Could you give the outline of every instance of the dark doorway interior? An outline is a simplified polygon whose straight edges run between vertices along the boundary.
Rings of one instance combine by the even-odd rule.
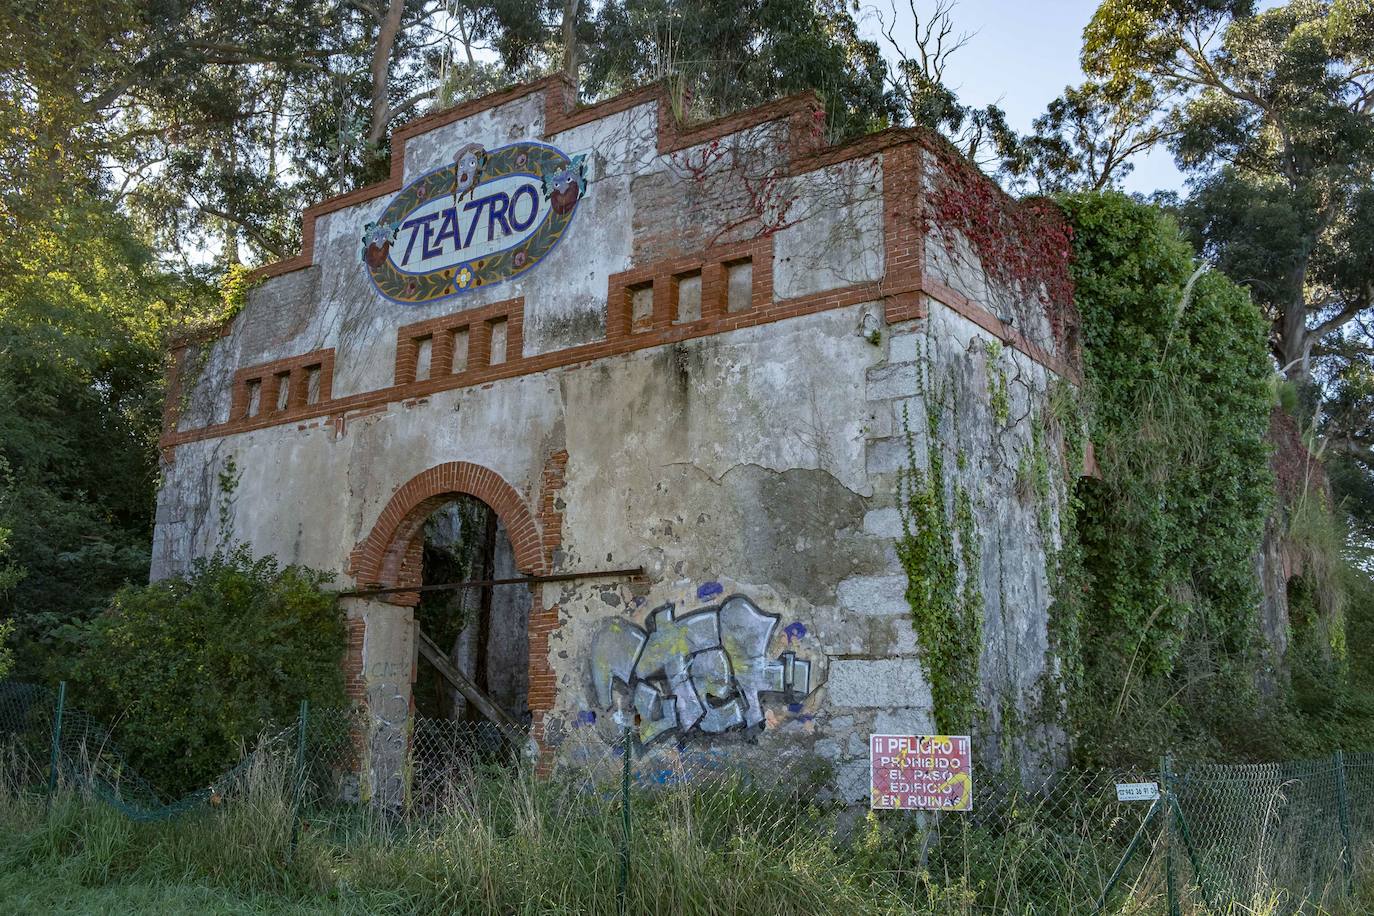
[[[528,723],[528,621],[531,604],[530,589],[522,584],[423,592],[415,614],[423,632],[448,653],[454,664],[517,722]],[[460,495],[431,514],[424,525],[423,585],[520,577],[505,527],[490,506],[473,497]],[[478,722],[482,716],[428,664],[421,662],[414,696],[418,715]]]

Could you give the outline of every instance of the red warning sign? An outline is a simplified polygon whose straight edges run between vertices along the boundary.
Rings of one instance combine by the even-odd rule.
[[[968,736],[927,735],[922,736],[870,735],[871,805],[872,809],[904,809],[970,811],[973,805],[973,789],[971,763],[971,744]]]

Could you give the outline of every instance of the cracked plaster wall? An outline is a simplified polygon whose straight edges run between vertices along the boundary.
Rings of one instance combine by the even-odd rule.
[[[930,698],[893,542],[902,530],[894,495],[896,472],[907,463],[901,409],[906,405],[922,464],[924,400],[917,393],[918,348],[928,347],[931,371],[951,379],[959,410],[946,426],[948,468],[973,494],[983,549],[980,576],[986,603],[980,696],[989,719],[970,726],[993,755],[1007,704],[1028,713],[1038,697],[1047,653],[1045,623],[1050,597],[1036,506],[1018,493],[1017,468],[1031,438],[1028,416],[1048,380],[1043,369],[1009,348],[1000,353],[1011,396],[1011,423],[1001,428],[989,408],[986,335],[964,319],[934,304],[930,319],[893,327],[878,347],[858,333],[864,307],[827,312],[478,388],[446,392],[349,423],[341,436],[330,426],[263,430],[181,447],[162,493],[157,535],[164,574],[213,549],[221,530],[283,560],[338,571],[397,486],[435,464],[461,459],[492,468],[523,493],[535,492],[546,453],[568,450],[561,569],[646,567],[650,581],[634,586],[600,582],[545,586],[544,605],[559,605],[563,622],[552,638],[549,657],[558,679],[558,704],[546,720],[549,735],[578,759],[618,732],[613,710],[595,708],[587,663],[589,643],[610,617],[642,624],[651,610],[672,602],[682,614],[720,600],[698,595],[703,586],[718,582],[721,595],[743,594],[779,622],[773,655],[790,649],[813,664],[811,696],[766,704],[769,721],[748,735],[721,735],[707,742],[762,761],[818,754],[857,774],[870,732],[931,732]],[[1042,759],[1053,734],[1020,734],[1017,753]],[[219,491],[218,477],[232,454],[240,479],[232,495]],[[805,635],[784,636],[782,629],[798,622]],[[961,472],[952,456],[960,449],[969,457]],[[668,740],[656,752],[676,754]]]

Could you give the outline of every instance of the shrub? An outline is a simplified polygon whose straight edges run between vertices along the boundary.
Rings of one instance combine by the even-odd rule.
[[[344,703],[341,661],[346,645],[345,627],[335,597],[321,588],[332,576],[298,566],[280,568],[273,557],[254,560],[243,547],[197,562],[189,576],[120,590],[107,612],[73,633],[79,649],[69,674],[75,700],[87,711],[116,724],[116,735],[141,775],[174,792],[200,786],[239,760],[244,745],[251,744],[268,724],[293,719],[302,698],[326,707]]]
[[[14,626],[12,621],[2,621],[0,625],[0,679],[7,677],[13,664],[12,651],[8,644],[13,632]]]
[[[1067,670],[1080,660],[1083,681],[1071,697],[1080,755],[1086,760],[1150,759],[1165,747],[1199,739],[1203,754],[1253,734],[1254,685],[1259,670],[1258,581],[1253,568],[1273,492],[1266,437],[1273,394],[1264,318],[1244,290],[1216,272],[1199,271],[1175,223],[1160,210],[1118,194],[1083,194],[1061,199],[1074,227],[1075,259],[1072,269],[1083,326],[1084,367],[1090,431],[1103,477],[1079,486],[1076,500],[1079,570],[1057,597],[1078,604],[1064,630],[1076,636]]]

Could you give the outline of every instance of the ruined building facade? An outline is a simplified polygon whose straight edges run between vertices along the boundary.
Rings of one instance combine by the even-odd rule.
[[[969,630],[980,713],[964,727],[992,754],[1020,753],[1051,734],[1007,727],[1041,701],[1053,672],[1047,552],[1053,550],[1056,495],[1035,492],[1027,461],[1063,464],[1062,450],[1040,432],[1050,389],[1073,380],[1071,349],[1043,301],[997,287],[973,246],[925,208],[944,161],[935,141],[898,129],[832,147],[815,97],[799,96],[703,125],[682,126],[656,88],[579,108],[564,81],[552,77],[415,121],[394,135],[391,179],[308,209],[301,256],[264,268],[243,309],[215,333],[177,344],[168,403],[152,575],[163,578],[230,543],[337,574],[340,588],[394,590],[345,600],[351,638],[345,663],[348,689],[373,715],[379,760],[402,743],[420,660],[414,611],[425,568],[438,517],[460,499],[491,510],[494,552],[485,577],[588,575],[491,590],[484,641],[451,648],[459,668],[484,660],[484,686],[512,718],[527,720],[547,762],[565,761],[631,723],[651,753],[700,747],[759,761],[813,754],[837,762],[864,758],[868,733],[932,733],[932,687],[909,602],[900,480],[928,480],[934,430],[951,507],[960,493],[964,524],[952,535],[981,624]],[[400,775],[380,766],[376,786]]]

